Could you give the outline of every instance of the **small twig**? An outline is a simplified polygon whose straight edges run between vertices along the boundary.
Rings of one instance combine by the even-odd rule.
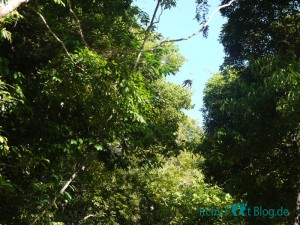
[[[96,217],[96,215],[92,214],[86,216],[81,220],[80,220],[78,224],[83,224],[85,221],[86,220],[91,217]]]
[[[160,22],[160,19],[163,12],[163,7],[161,5],[161,11],[158,17],[157,21],[154,22],[154,24],[156,24]]]
[[[85,46],[88,47],[88,45],[84,37],[80,21],[79,19],[72,9],[71,0],[68,1],[69,5],[69,10],[75,19],[78,27],[80,36]]]
[[[68,57],[72,59],[72,57],[68,51],[64,43],[52,30],[48,24],[46,20],[42,14],[40,13],[35,9],[33,8],[34,7],[26,6],[37,14],[39,15],[39,16],[42,20],[45,25],[49,31],[58,42],[59,42],[66,53]]]
[[[83,218],[83,220],[85,220],[91,217],[95,217],[95,215],[91,214],[92,215],[88,215]]]
[[[46,27],[47,27],[50,32],[54,37],[61,45],[64,50],[68,56],[68,57],[72,58],[65,45],[61,40],[52,30],[47,23],[45,19],[42,14],[41,14],[38,12],[36,12],[40,17],[44,23]]]

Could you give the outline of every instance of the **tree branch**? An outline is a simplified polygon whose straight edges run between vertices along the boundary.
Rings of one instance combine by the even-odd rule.
[[[163,7],[161,7],[161,11],[158,17],[157,21],[156,21],[152,24],[156,24],[160,22],[160,19],[162,14],[164,10],[163,11]]]
[[[27,8],[31,9],[33,11],[37,14],[38,14],[49,31],[53,36],[61,45],[63,49],[72,62],[74,63],[76,67],[80,69],[81,71],[85,72],[85,70],[81,67],[77,65],[76,64],[73,60],[72,56],[71,55],[67,49],[64,43],[54,32],[50,27],[47,22],[43,15],[37,11],[37,10],[30,6],[27,6]]]
[[[72,59],[72,58],[66,47],[64,43],[52,30],[45,19],[44,16],[33,8],[32,7],[28,7],[31,9],[36,13],[37,13],[42,20],[45,25],[49,31],[54,37],[61,45],[64,50],[68,56],[69,57]]]
[[[40,220],[47,210],[48,210],[53,206],[60,195],[64,193],[64,192],[68,187],[73,180],[74,180],[76,176],[79,171],[80,170],[84,170],[84,166],[83,166],[81,167],[80,167],[75,171],[71,177],[65,184],[61,189],[56,195],[51,202],[47,205],[45,209],[41,211],[35,219],[30,225],[33,225]]]
[[[139,52],[134,65],[134,69],[136,69],[138,64],[144,48],[147,40],[148,40],[150,31],[154,24],[154,22],[156,15],[157,12],[160,4],[162,0],[158,0],[156,7],[152,16],[151,22],[150,23],[146,31],[146,33],[143,41],[142,46]]]
[[[87,47],[88,47],[88,45],[84,37],[80,21],[79,19],[72,9],[71,0],[68,1],[69,5],[69,10],[75,19],[78,27],[80,36],[84,45]]]
[[[85,216],[83,219],[78,222],[78,224],[83,224],[85,221],[86,220],[91,217],[96,217],[96,215],[92,214]]]
[[[2,18],[6,16],[15,10],[23,3],[28,2],[28,0],[11,0],[6,4],[0,4],[0,18]]]
[[[202,32],[206,29],[210,22],[217,12],[221,10],[221,9],[229,6],[237,0],[231,0],[229,3],[222,5],[215,9],[203,26],[196,32],[186,37],[175,39],[167,40],[163,40],[159,42],[156,46],[151,49],[147,50],[144,50],[144,43],[147,41],[148,35],[145,37],[142,48],[141,49],[138,56],[139,56],[136,61],[134,69],[136,67],[140,57],[143,52],[150,52],[155,50],[159,47],[165,43],[172,42],[178,42],[186,40],[188,40]],[[147,31],[149,30],[149,26]]]
[[[186,37],[177,39],[169,40],[165,40],[160,42],[159,45],[160,45],[167,42],[177,42],[190,39],[191,38],[197,35],[205,30],[213,17],[214,17],[215,14],[223,8],[230,6],[232,3],[236,1],[237,0],[232,0],[228,3],[220,6],[216,9],[214,11],[210,16],[203,26],[196,32]]]

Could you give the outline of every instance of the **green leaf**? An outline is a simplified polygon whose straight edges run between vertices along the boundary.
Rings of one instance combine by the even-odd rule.
[[[93,147],[95,147],[97,151],[99,151],[103,150],[103,146],[101,144],[97,144]]]
[[[70,144],[77,145],[77,141],[73,139],[71,139]]]
[[[68,200],[72,200],[72,196],[67,192],[65,190],[64,194],[65,196]]]
[[[61,5],[65,7],[65,3],[61,0],[54,0],[55,3]]]

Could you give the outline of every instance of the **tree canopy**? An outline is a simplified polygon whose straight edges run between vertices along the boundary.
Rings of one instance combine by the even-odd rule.
[[[144,12],[130,0],[73,0],[35,1],[12,0],[1,2],[0,11],[0,224],[197,224],[292,224],[299,224],[300,216],[300,145],[299,127],[300,121],[299,92],[300,70],[299,66],[300,16],[298,1],[241,0],[221,1],[218,9],[228,19],[222,29],[220,36],[226,55],[219,72],[209,80],[204,91],[204,127],[185,115],[183,110],[193,108],[190,89],[168,82],[166,77],[177,73],[185,60],[175,42],[186,40],[202,32],[207,37],[209,19],[208,14],[209,1],[196,0],[195,18],[199,23],[199,30],[187,37],[176,39],[167,39],[157,32],[156,27],[160,17],[158,9],[167,10],[176,7],[176,0],[157,0],[152,16]],[[257,217],[248,215],[200,216],[200,208],[215,208],[224,210],[239,202],[247,202],[249,207],[262,206],[268,209],[287,208],[290,214],[286,217]]]
[[[184,60],[174,42],[159,44],[163,37],[155,31],[155,27],[148,24],[152,19],[129,0],[100,1],[42,1],[27,1],[16,6],[17,10],[1,18],[0,66],[0,127],[0,224],[193,224],[201,222],[199,215],[199,206],[208,207],[212,204],[222,206],[232,203],[233,198],[218,187],[205,183],[203,173],[198,166],[204,163],[202,157],[193,153],[194,149],[201,143],[203,132],[196,122],[187,117],[182,110],[192,108],[190,89],[167,82],[165,76],[177,73]],[[206,223],[220,224],[233,218],[203,218]],[[176,1],[160,1],[157,5],[167,9],[176,6]],[[199,7],[207,5],[207,1],[198,1]],[[198,8],[198,16],[206,12]],[[5,2],[4,8],[13,2]]]
[[[228,22],[224,24],[220,39],[225,49],[226,56],[220,73],[215,75],[206,85],[203,110],[205,125],[205,141],[199,148],[206,159],[206,175],[231,193],[253,205],[262,205],[267,208],[277,208],[283,205],[289,209],[290,215],[286,220],[280,218],[267,220],[268,224],[291,224],[300,211],[296,212],[296,197],[300,192],[299,173],[300,169],[299,132],[299,89],[298,84],[300,79],[299,66],[299,1],[251,1],[241,0],[222,10],[223,15],[228,18]],[[251,224],[265,224],[265,219],[252,217],[247,217]]]

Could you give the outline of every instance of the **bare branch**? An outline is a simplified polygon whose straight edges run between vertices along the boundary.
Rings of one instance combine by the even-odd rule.
[[[85,46],[88,47],[88,45],[86,41],[85,40],[82,30],[81,24],[79,19],[72,9],[71,0],[68,1],[69,5],[69,10],[75,19],[78,27],[80,36]]]
[[[83,218],[83,220],[85,220],[91,217],[95,217],[95,215],[91,214],[92,215],[88,215]]]
[[[143,48],[139,51],[141,55],[142,52],[149,52],[153,51],[165,43],[172,42],[178,42],[186,40],[188,40],[202,32],[206,29],[210,22],[217,12],[221,10],[221,9],[229,6],[234,2],[237,0],[231,0],[229,3],[222,5],[215,9],[213,13],[210,15],[208,19],[202,27],[196,32],[186,37],[175,39],[167,40],[163,40],[159,42],[156,46],[151,49],[147,50],[143,50]],[[136,69],[136,66],[135,67]]]
[[[40,13],[35,9],[33,7],[27,6],[27,7],[33,11],[37,14],[38,14],[49,31],[53,36],[61,45],[63,49],[66,53],[69,58],[72,59],[72,58],[66,47],[64,43],[53,31],[48,24],[46,20],[42,14]]]
[[[6,4],[0,4],[0,18],[2,18],[6,16],[15,10],[23,3],[28,2],[28,0],[11,0]]]
[[[41,211],[35,219],[30,225],[33,225],[40,220],[47,210],[49,210],[55,203],[59,196],[63,194],[64,192],[75,178],[79,170],[84,170],[84,166],[83,166],[81,167],[80,167],[75,171],[71,177],[65,184],[52,200],[46,207],[45,209]]]
[[[49,31],[54,37],[61,45],[64,50],[68,56],[68,57],[72,58],[65,45],[63,41],[61,41],[61,40],[52,30],[49,26],[42,14],[40,14],[40,13],[36,11],[36,12],[40,17],[45,25],[47,27]]]
[[[134,69],[137,68],[138,63],[142,54],[144,48],[147,40],[148,40],[149,36],[149,34],[154,24],[154,22],[156,15],[157,12],[161,2],[161,0],[158,0],[156,7],[152,16],[152,17],[151,21],[146,31],[146,33],[143,41],[142,46],[139,52],[134,65]]]
[[[161,7],[161,11],[158,17],[157,21],[154,22],[154,24],[156,24],[160,22],[160,19],[162,14],[164,10],[163,11],[163,7]]]
[[[92,214],[86,216],[81,220],[80,220],[78,224],[82,224],[86,222],[84,221],[91,217],[96,217],[96,215]]]

